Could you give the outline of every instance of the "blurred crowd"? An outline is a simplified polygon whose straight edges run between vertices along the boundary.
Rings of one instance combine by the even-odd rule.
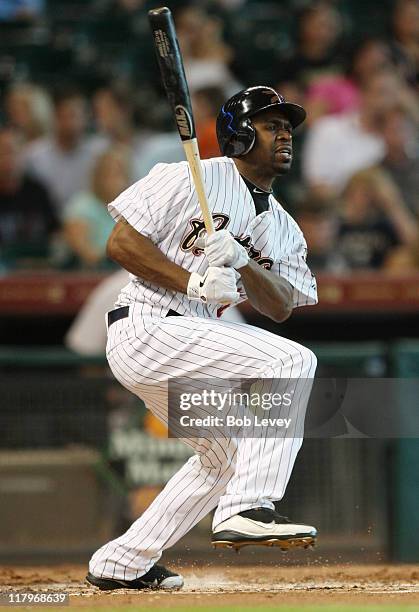
[[[295,162],[289,177],[275,182],[277,200],[294,216],[305,234],[309,251],[309,263],[314,271],[385,270],[392,274],[419,270],[419,165],[418,128],[419,3],[415,0],[292,0],[284,1],[220,0],[167,2],[173,11],[191,93],[202,158],[220,155],[215,134],[215,118],[224,100],[244,86],[266,83],[307,109],[308,121],[295,135]],[[4,0],[0,1],[0,266],[3,272],[19,268],[52,267],[59,269],[111,269],[113,265],[106,257],[105,244],[113,224],[105,205],[131,183],[145,176],[155,163],[180,161],[185,158],[161,86],[147,21],[147,11],[161,3],[142,0]]]

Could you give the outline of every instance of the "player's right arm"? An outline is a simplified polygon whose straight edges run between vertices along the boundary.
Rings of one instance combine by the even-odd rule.
[[[132,227],[123,217],[116,224],[107,242],[107,255],[132,274],[159,287],[186,294],[190,299],[205,302],[214,302],[219,303],[234,302],[239,299],[236,284],[236,275],[232,268],[221,268],[209,267],[204,276],[189,271],[171,261],[148,237],[144,236]]]
[[[160,246],[169,232],[177,233],[179,223],[182,219],[182,210],[191,193],[191,185],[187,163],[178,164],[157,164],[146,177],[130,186],[108,205],[108,210],[117,223],[108,241],[107,248],[107,255],[141,280],[147,281],[159,288],[184,293],[192,300],[221,303],[238,301],[239,297],[236,285],[236,273],[232,270],[209,267],[203,276],[188,270],[174,263]],[[175,243],[179,242],[179,238],[170,241]]]
[[[191,273],[168,259],[151,240],[134,229],[125,219],[121,219],[115,226],[108,240],[107,247],[107,256],[131,273],[140,278],[159,286],[186,294]]]

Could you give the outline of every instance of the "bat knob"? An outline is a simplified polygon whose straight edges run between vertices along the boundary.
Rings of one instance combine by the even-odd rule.
[[[150,10],[148,13],[149,17],[155,16],[166,15],[167,15],[171,13],[170,9],[167,7],[161,7],[159,8]]]

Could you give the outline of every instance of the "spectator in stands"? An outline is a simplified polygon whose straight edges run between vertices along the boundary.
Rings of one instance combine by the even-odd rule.
[[[143,178],[157,163],[175,163],[185,160],[185,154],[172,116],[170,116],[171,131],[161,131],[159,122],[155,120],[154,127],[154,131],[146,132],[142,131],[142,135],[144,139],[142,149],[137,149],[137,153],[134,157],[133,162],[133,175],[136,180]]]
[[[326,74],[333,75],[343,73],[343,61],[338,49],[338,42],[341,31],[341,19],[339,14],[330,3],[320,0],[305,7],[300,13],[297,26],[297,46],[291,57],[278,66],[278,81],[283,82],[296,81],[305,88],[317,78]]]
[[[139,9],[140,8],[142,8],[145,3],[145,0],[117,0],[117,3],[121,9],[125,10],[127,12],[133,12]]]
[[[54,109],[54,122],[52,135],[38,140],[29,147],[25,154],[25,167],[33,176],[39,178],[49,189],[53,197],[57,212],[61,215],[64,211],[66,205],[72,195],[87,187],[92,166],[96,157],[104,148],[104,142],[100,139],[86,136],[86,103],[80,92],[70,87],[66,87],[57,91],[53,97]]]
[[[222,10],[227,11],[234,11],[240,8],[245,4],[246,4],[247,0],[215,0],[215,3],[219,5]]]
[[[24,174],[20,164],[20,147],[18,135],[10,127],[1,127],[0,132],[0,258],[2,266],[9,267],[28,265],[35,260],[44,262],[50,254],[50,243],[54,233],[58,231],[58,221],[47,190],[39,181]]]
[[[357,111],[360,103],[360,87],[365,84],[372,74],[385,68],[390,69],[394,67],[391,58],[390,48],[384,41],[374,38],[367,38],[358,43],[353,50],[349,62],[347,74],[325,75],[320,75],[311,82],[306,92],[305,106],[308,112],[308,125],[312,125],[320,117],[329,114],[338,114]]]
[[[342,272],[346,267],[343,258],[337,249],[337,241],[339,225],[337,210],[337,201],[329,198],[326,193],[324,197],[318,193],[307,193],[302,200],[299,201],[296,207],[295,217],[306,239],[308,251],[307,260],[311,270],[315,272],[320,271],[324,271],[336,273]]]
[[[99,88],[95,93],[93,99],[93,108],[95,120],[98,128],[101,132],[113,142],[130,146],[134,135],[133,116],[133,93],[126,82],[119,82],[114,84],[110,83]]]
[[[385,271],[394,276],[401,276],[419,272],[419,238],[414,243],[408,246],[401,246],[392,251],[386,260],[384,268]]]
[[[382,166],[390,175],[398,187],[408,208],[419,218],[419,157],[418,130],[407,117],[405,112],[399,108],[395,108],[384,115],[381,130],[386,146],[386,153]]]
[[[375,73],[362,86],[361,101],[359,111],[320,118],[310,129],[303,150],[303,174],[307,182],[313,186],[320,184],[328,186],[331,191],[341,192],[349,178],[357,171],[383,161],[386,151],[386,146],[381,131],[384,113],[400,104],[405,95],[405,88],[396,72],[385,69]]]
[[[146,176],[153,167],[158,163],[175,163],[185,160],[185,154],[177,131],[175,132],[157,133],[148,139],[147,146],[142,154],[134,160],[133,171],[135,178],[138,180]]]
[[[220,88],[212,87],[196,90],[192,96],[192,102],[201,157],[204,159],[212,157],[216,157],[220,155],[220,151],[216,135],[216,118],[225,100],[224,92]]]
[[[5,105],[6,115],[11,126],[19,132],[23,143],[28,144],[35,140],[44,136],[49,132],[52,124],[52,107],[50,99],[46,91],[40,87],[30,83],[16,83],[11,86],[6,94]]]
[[[417,229],[415,219],[405,205],[398,189],[391,179],[379,168],[370,168],[356,173],[349,181],[343,193],[340,225],[338,233],[338,251],[345,261],[347,267],[351,269],[379,269],[383,267],[392,250],[401,245],[410,246],[417,240]]]
[[[146,3],[146,0],[108,0],[101,3],[105,8],[105,13],[112,15],[122,15],[128,18],[132,18],[139,10],[143,8]],[[99,7],[101,6],[98,2]]]
[[[396,4],[393,16],[393,38],[391,43],[391,47],[394,59],[401,72],[409,83],[413,86],[417,86],[418,82],[419,54],[419,5],[417,0],[399,0]]]
[[[385,69],[391,70],[394,66],[389,45],[384,39],[367,37],[359,41],[354,46],[349,56],[348,65],[348,75],[353,86],[357,89],[358,93],[361,87],[368,81],[372,74]]]
[[[354,111],[358,108],[359,102],[359,96],[356,86],[346,77],[341,74],[336,76],[329,76],[316,78],[307,89],[305,106],[307,110],[308,123],[306,127],[314,124],[321,116],[332,114],[341,114]]]
[[[182,6],[175,11],[176,29],[184,60],[185,70],[190,90],[194,91],[206,87],[222,87],[228,97],[240,89],[240,85],[235,80],[229,68],[233,55],[232,49],[226,45],[222,38],[222,31],[220,21],[206,13],[204,9],[196,4]]]
[[[396,276],[403,276],[419,272],[419,226],[418,228],[418,237],[412,244],[400,246],[392,251],[386,260],[384,270],[390,274]]]
[[[113,228],[114,223],[107,210],[107,204],[116,198],[130,183],[129,162],[128,151],[121,147],[115,147],[98,156],[93,170],[91,185],[91,190],[78,193],[69,202],[64,214],[64,235],[77,260],[83,267],[103,268],[110,267],[111,263],[106,257],[106,242]]]
[[[1,0],[0,5],[0,21],[21,20],[29,20],[42,14],[45,4],[44,0]]]
[[[95,93],[93,99],[93,106],[95,121],[100,132],[111,146],[113,144],[126,146],[130,149],[133,162],[132,167],[134,173],[133,180],[140,178],[135,171],[137,166],[137,160],[139,160],[147,147],[147,143],[152,133],[146,130],[137,130],[134,124],[134,93],[126,82],[120,82],[119,83],[109,84],[99,88]]]
[[[207,87],[195,91],[192,95],[192,101],[201,157],[206,158],[213,156],[219,156],[220,152],[215,130],[215,119],[225,98],[223,90],[217,87]],[[155,164],[163,162],[168,163],[181,161],[186,158],[177,131],[162,133],[156,133],[148,138],[141,154],[134,161],[136,178],[141,178],[147,174]]]

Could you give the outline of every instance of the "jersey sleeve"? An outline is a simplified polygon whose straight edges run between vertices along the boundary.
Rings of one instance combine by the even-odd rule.
[[[165,164],[161,163],[155,166],[146,177],[138,181],[119,195],[115,200],[108,205],[108,209],[114,220],[119,221],[122,217],[137,231],[157,244],[163,239],[170,226],[167,221],[170,211],[174,209],[189,196],[191,190],[188,171],[185,163]]]
[[[316,304],[318,301],[316,280],[314,276],[311,272],[306,262],[307,250],[307,245],[303,235],[296,222],[295,226],[286,248],[278,261],[274,263],[274,268],[276,268],[280,276],[286,279],[292,286],[294,290],[293,295],[293,306],[296,307]]]

